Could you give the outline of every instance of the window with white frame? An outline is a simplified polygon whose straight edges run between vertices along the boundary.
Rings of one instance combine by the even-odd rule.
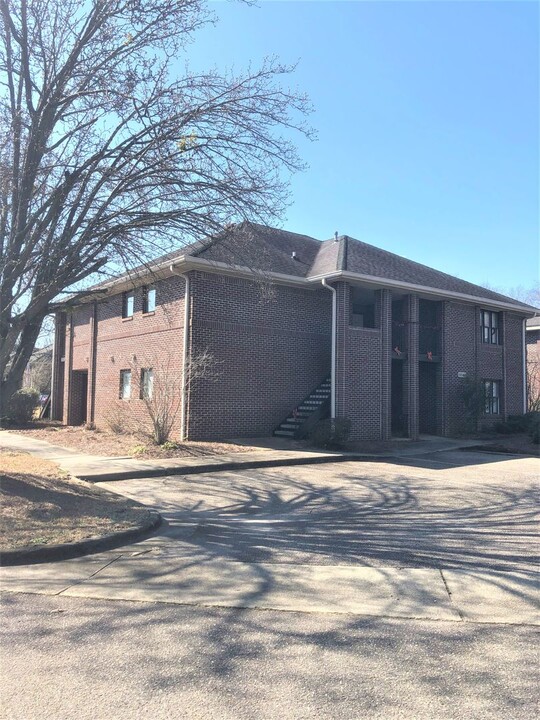
[[[134,311],[134,291],[125,291],[122,296],[122,318],[124,319],[133,317]]]
[[[499,327],[499,313],[491,311],[481,310],[480,313],[481,331],[482,343],[499,345],[500,336]]]
[[[140,387],[140,399],[150,400],[153,396],[154,376],[154,372],[152,368],[144,368],[141,370]]]
[[[484,399],[485,407],[484,411],[486,415],[500,415],[500,381],[496,380],[483,380],[484,392]]]
[[[120,371],[120,381],[119,398],[123,400],[129,400],[131,397],[131,370],[126,369]]]
[[[152,286],[143,286],[143,314],[154,312],[156,307],[156,288]]]

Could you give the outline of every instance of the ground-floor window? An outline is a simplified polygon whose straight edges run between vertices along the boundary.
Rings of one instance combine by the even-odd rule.
[[[129,400],[131,396],[131,370],[125,369],[120,371],[120,381],[119,398],[125,400]]]
[[[140,399],[150,400],[153,394],[154,372],[152,368],[144,368],[141,370],[140,387]]]
[[[500,412],[500,381],[496,380],[483,380],[484,393],[485,413],[487,415],[498,415]]]

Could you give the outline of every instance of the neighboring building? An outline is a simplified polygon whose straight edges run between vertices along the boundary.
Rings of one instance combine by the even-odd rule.
[[[58,313],[54,357],[53,417],[72,425],[87,421],[102,424],[110,414],[129,406],[131,412],[145,418],[143,395],[152,393],[155,374],[166,366],[171,389],[184,396],[183,412],[174,434],[198,440],[270,435],[281,423],[281,434],[300,433],[312,410],[331,404],[336,416],[351,419],[353,439],[386,439],[394,435],[417,438],[420,432],[447,435],[463,431],[467,413],[464,402],[464,385],[474,383],[485,391],[479,418],[481,426],[524,411],[525,395],[524,367],[525,319],[535,312],[530,306],[343,235],[323,242],[298,234],[245,223],[218,236],[156,260],[151,274],[147,268],[94,287],[94,295]],[[218,375],[189,382],[183,370],[204,354],[215,359]]]
[[[25,370],[23,377],[23,388],[32,388],[43,394],[49,394],[51,389],[52,357],[52,345],[34,350]]]
[[[526,324],[527,376],[527,384],[528,406],[528,410],[540,411],[540,315],[527,319]]]

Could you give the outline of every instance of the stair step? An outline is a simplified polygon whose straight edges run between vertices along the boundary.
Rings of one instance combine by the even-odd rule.
[[[283,430],[275,430],[274,432],[274,436],[294,437],[294,433],[293,431]]]
[[[281,423],[279,427],[280,429],[287,430],[291,430],[295,431],[296,430],[300,427],[300,423]]]

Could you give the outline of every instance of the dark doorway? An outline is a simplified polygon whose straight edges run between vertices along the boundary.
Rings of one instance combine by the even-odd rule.
[[[74,425],[80,425],[86,422],[87,416],[87,400],[88,378],[88,370],[77,370],[72,373],[71,395],[70,402],[70,417],[69,424]]]
[[[419,362],[419,431],[423,434],[436,434],[439,432],[438,423],[438,376],[440,369],[440,364],[433,362]]]
[[[404,362],[400,360],[392,360],[391,369],[391,432],[393,436],[402,437],[406,436],[406,420],[404,414],[403,387],[403,382]]]

